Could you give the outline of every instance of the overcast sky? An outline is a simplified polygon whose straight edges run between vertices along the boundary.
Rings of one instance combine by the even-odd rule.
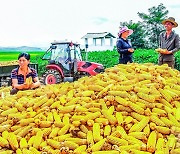
[[[154,6],[158,6],[162,2],[166,8],[169,12],[168,16],[173,16],[180,25],[180,0],[0,0],[1,3],[0,8],[0,46],[28,46],[47,47],[55,40],[62,40],[66,39],[81,43],[81,44],[85,42],[80,38],[89,32],[109,32],[116,36],[118,31],[119,22],[123,22],[133,20],[133,22],[141,21],[137,14],[139,12],[144,13],[148,13],[148,9]],[[180,34],[180,26],[174,30]]]

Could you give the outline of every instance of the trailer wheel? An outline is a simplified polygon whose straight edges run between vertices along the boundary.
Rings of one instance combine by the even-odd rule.
[[[43,75],[43,82],[45,85],[50,84],[57,84],[62,82],[62,78],[61,74],[56,70],[50,69],[46,71]]]

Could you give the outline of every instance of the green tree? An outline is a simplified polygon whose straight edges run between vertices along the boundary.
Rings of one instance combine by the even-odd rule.
[[[134,32],[133,34],[128,37],[131,39],[132,46],[135,48],[145,48],[145,35],[144,37],[145,29],[144,31],[143,26],[141,22],[135,23],[134,24],[132,20],[128,21],[130,22],[120,22],[120,26],[127,26],[128,28],[133,30]]]
[[[142,24],[145,31],[146,41],[146,48],[157,48],[158,46],[159,35],[164,29],[163,25],[161,23],[167,16],[168,12],[169,12],[163,4],[162,3],[157,6],[158,7],[154,6],[153,7],[148,9],[148,14],[138,12],[138,16],[143,20]]]

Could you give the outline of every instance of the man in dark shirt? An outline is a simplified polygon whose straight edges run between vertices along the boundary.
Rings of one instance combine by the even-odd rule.
[[[158,64],[160,65],[164,64],[168,64],[168,66],[174,68],[175,60],[174,53],[178,51],[179,49],[179,35],[175,33],[172,29],[173,28],[177,27],[178,25],[173,17],[169,17],[169,18],[162,21],[162,23],[164,26],[166,30],[166,31],[161,33],[159,39],[159,47],[162,49],[166,49],[166,51],[162,53],[159,54]]]

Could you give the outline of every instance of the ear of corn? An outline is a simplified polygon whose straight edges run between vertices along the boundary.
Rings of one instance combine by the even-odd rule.
[[[110,125],[106,125],[104,131],[104,137],[109,136],[111,132],[111,126]]]
[[[156,151],[163,151],[165,146],[165,142],[163,138],[158,138],[156,146]]]
[[[156,145],[157,135],[155,131],[152,131],[149,136],[148,138],[147,145],[147,151],[153,153],[155,150]]]
[[[26,139],[25,138],[21,138],[20,143],[19,144],[21,149],[29,147],[28,146],[28,144]]]
[[[64,146],[66,147],[70,147],[68,148],[74,150],[78,148],[80,146],[78,144],[72,141],[64,141]]]
[[[8,140],[2,137],[0,137],[0,146],[2,147],[9,148],[9,142],[7,141]]]
[[[89,147],[92,147],[90,146],[94,145],[93,134],[93,132],[92,131],[88,131],[87,136],[87,142]]]
[[[101,139],[101,140],[96,143],[97,144],[92,145],[92,147],[90,148],[92,152],[99,151],[100,151],[106,140],[107,139]]]
[[[27,79],[26,77],[25,83],[29,85],[33,83],[32,78],[33,77],[28,77]]]
[[[87,147],[85,146],[87,145],[84,145],[77,147],[74,151],[75,154],[81,154],[83,151],[84,153]]]
[[[97,142],[101,140],[102,138],[100,131],[100,127],[99,123],[94,123],[93,128],[93,137],[95,142]]]
[[[128,142],[126,140],[118,138],[118,137],[111,136],[107,136],[107,141],[112,144],[119,145],[117,146],[124,145],[128,145]]]
[[[17,150],[19,146],[16,135],[13,133],[9,133],[8,140],[8,141],[10,145],[13,150]]]
[[[175,148],[176,142],[176,138],[174,134],[170,134],[169,138],[168,136],[168,142],[167,140],[166,146],[168,146],[169,150],[173,150]]]

